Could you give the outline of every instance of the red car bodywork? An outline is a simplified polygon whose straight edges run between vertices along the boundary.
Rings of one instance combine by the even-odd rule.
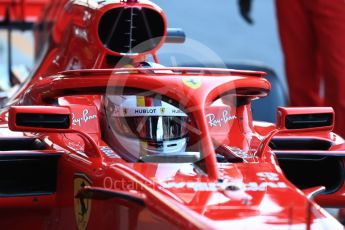
[[[0,149],[1,169],[0,226],[4,229],[67,229],[106,229],[110,228],[129,229],[166,229],[343,229],[341,225],[318,205],[339,207],[345,204],[344,175],[341,171],[326,194],[318,196],[313,201],[312,197],[326,185],[317,183],[310,187],[299,189],[293,181],[288,180],[279,160],[310,156],[334,157],[337,166],[343,169],[344,140],[332,132],[333,122],[324,125],[292,128],[287,126],[286,120],[288,116],[317,114],[335,116],[331,108],[279,108],[277,125],[253,121],[250,109],[250,100],[266,96],[271,88],[269,82],[262,77],[266,74],[260,72],[220,69],[186,68],[114,68],[118,62],[108,57],[121,57],[126,55],[106,47],[99,37],[99,27],[102,16],[113,9],[121,8],[144,8],[159,13],[164,28],[161,39],[153,49],[128,58],[133,65],[151,55],[156,59],[156,51],[162,46],[167,35],[165,16],[160,8],[148,1],[103,1],[98,3],[91,1],[47,1],[41,13],[28,10],[16,12],[26,3],[26,9],[37,8],[35,4],[18,0],[12,7],[11,16],[12,21],[37,17],[36,52],[38,63],[30,78],[0,111]],[[103,139],[104,129],[100,120],[104,117],[101,100],[107,89],[116,87],[134,88],[163,95],[179,103],[191,117],[199,133],[191,138],[200,141],[200,147],[203,157],[201,164],[179,163],[128,162]],[[236,91],[236,99],[244,98],[247,103],[238,104],[232,127],[226,138],[218,139],[217,130],[212,129],[206,117],[207,111],[219,112],[216,108],[209,108],[210,104],[223,94]],[[66,127],[51,127],[21,124],[18,117],[23,114],[63,115],[69,122]],[[226,156],[228,163],[218,163],[214,143],[221,141],[220,146],[234,146],[244,152],[243,156],[233,155],[229,150]],[[309,175],[307,169],[298,176],[308,183],[309,179],[322,177],[328,173],[320,168],[312,171],[313,175]],[[185,79],[198,80],[197,88],[185,83]],[[5,9],[9,2],[1,0],[0,9]]]

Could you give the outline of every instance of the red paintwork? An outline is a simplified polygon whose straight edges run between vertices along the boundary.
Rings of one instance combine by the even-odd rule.
[[[235,114],[238,119],[233,121],[230,131],[225,134],[219,129],[211,129],[206,118],[206,112],[218,113],[223,107],[208,108],[209,104],[225,92],[235,89],[256,89],[256,93],[243,92],[247,98],[263,97],[270,91],[270,85],[261,72],[218,69],[184,68],[171,68],[149,69],[133,68],[127,69],[113,68],[117,64],[106,62],[106,55],[120,55],[107,49],[100,44],[97,34],[97,24],[100,18],[107,10],[118,7],[143,6],[158,11],[166,21],[162,10],[148,1],[129,3],[115,1],[89,5],[84,1],[69,2],[65,8],[66,1],[52,1],[46,7],[39,22],[50,26],[35,34],[38,44],[37,55],[41,56],[30,78],[0,113],[0,139],[12,137],[36,137],[47,143],[48,149],[40,152],[47,154],[62,153],[57,170],[57,188],[55,193],[48,195],[0,197],[0,228],[22,229],[28,227],[34,229],[76,229],[78,225],[74,212],[77,193],[74,189],[74,178],[81,176],[90,184],[80,192],[88,188],[96,188],[105,192],[111,191],[143,201],[145,206],[120,198],[104,199],[94,196],[86,229],[105,229],[112,227],[123,229],[160,229],[164,228],[217,229],[343,229],[341,225],[313,201],[306,197],[318,189],[301,191],[286,179],[273,152],[268,145],[273,136],[283,138],[313,138],[326,140],[334,144],[325,154],[345,155],[344,139],[331,132],[331,128],[298,131],[279,129],[273,124],[253,122],[249,103],[238,107]],[[205,172],[201,173],[197,166],[190,164],[176,164],[127,162],[118,155],[117,149],[111,149],[103,139],[101,98],[109,87],[116,86],[137,88],[147,91],[153,91],[178,101],[190,114],[196,127],[200,131],[201,149],[204,155]],[[68,130],[20,127],[15,122],[16,113],[41,113],[70,114],[71,126]],[[213,140],[242,149],[247,154],[242,163],[217,163]],[[345,206],[345,186],[334,193],[318,196],[316,200],[320,205]],[[184,84],[182,80],[189,77],[198,78],[202,83],[199,88],[193,89]],[[151,52],[133,58],[133,63],[155,53],[162,43]],[[296,114],[296,109],[281,108],[282,118],[290,112]],[[81,28],[87,35],[87,40],[75,33],[75,28]],[[82,119],[85,109],[92,118],[86,121]],[[313,112],[326,112],[331,110],[314,107]],[[0,154],[17,154],[17,151],[0,151]],[[233,191],[227,190],[228,185],[239,189]],[[28,154],[33,150],[22,150]],[[77,67],[82,70],[72,70]],[[89,16],[85,18],[86,11]]]

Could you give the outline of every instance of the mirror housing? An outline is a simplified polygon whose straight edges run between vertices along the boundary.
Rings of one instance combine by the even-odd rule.
[[[175,43],[180,44],[184,43],[186,39],[186,35],[184,31],[180,28],[168,28],[167,30],[167,34],[166,38],[165,43]]]
[[[70,109],[66,107],[52,106],[12,106],[9,110],[9,115],[8,119],[9,129],[13,131],[32,132],[65,132],[71,129],[71,120]]]
[[[280,130],[291,130],[298,131],[296,130],[307,131],[332,131],[334,127],[334,116],[335,116],[333,108],[329,107],[279,107],[277,111],[277,128]]]

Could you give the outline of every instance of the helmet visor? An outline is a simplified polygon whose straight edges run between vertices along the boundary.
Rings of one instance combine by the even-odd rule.
[[[151,141],[162,141],[178,139],[182,138],[186,136],[188,131],[186,125],[188,121],[188,116],[142,116],[140,117],[112,117],[112,123],[114,130],[119,134],[131,138],[138,138],[142,140]]]

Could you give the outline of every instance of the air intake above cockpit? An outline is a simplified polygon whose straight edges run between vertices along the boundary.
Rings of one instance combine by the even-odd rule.
[[[100,40],[106,48],[121,55],[134,55],[149,52],[160,45],[166,32],[165,18],[159,12],[153,9],[142,7],[124,7],[114,8],[104,13],[99,22],[98,32]]]

